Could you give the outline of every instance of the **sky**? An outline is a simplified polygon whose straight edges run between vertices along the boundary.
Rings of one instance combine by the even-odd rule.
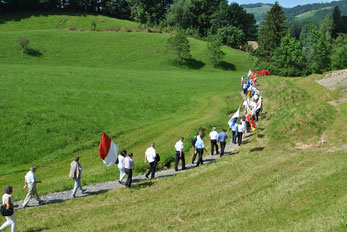
[[[322,3],[331,2],[334,0],[278,0],[279,4],[283,7],[294,7],[298,5],[302,5],[316,3]],[[259,3],[259,2],[264,3],[273,3],[276,1],[274,0],[229,0],[229,2],[236,2],[240,4],[244,4]]]

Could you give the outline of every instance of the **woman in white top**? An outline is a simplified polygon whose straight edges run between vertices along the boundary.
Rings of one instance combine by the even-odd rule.
[[[124,178],[126,174],[123,162],[123,159],[127,156],[127,152],[128,151],[124,150],[118,155],[118,166],[120,173],[119,183],[122,183],[122,181]]]
[[[6,209],[14,208],[18,207],[18,205],[14,205],[13,199],[11,195],[13,191],[13,187],[11,186],[7,186],[5,189],[5,193],[2,198],[2,204],[5,205],[6,205]],[[6,220],[8,220],[0,227],[0,231],[11,225],[11,232],[15,232],[16,230],[16,216],[14,211],[13,215],[9,216],[6,216]]]

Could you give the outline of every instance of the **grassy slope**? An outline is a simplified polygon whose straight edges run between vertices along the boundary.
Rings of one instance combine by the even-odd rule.
[[[77,154],[81,156],[81,161],[85,171],[83,181],[88,184],[117,178],[119,172],[115,167],[107,168],[102,165],[97,153],[101,132],[105,131],[122,149],[127,149],[135,153],[136,172],[142,172],[146,167],[143,163],[143,152],[152,141],[156,141],[163,161],[161,165],[173,159],[172,147],[179,136],[192,137],[200,127],[224,126],[230,112],[236,109],[240,100],[238,83],[240,75],[247,69],[247,54],[225,47],[227,66],[236,70],[234,71],[215,69],[210,65],[205,54],[206,43],[191,39],[191,49],[195,63],[183,68],[172,65],[171,60],[166,51],[166,41],[169,35],[145,33],[122,33],[75,31],[43,29],[53,23],[57,16],[50,16],[43,23],[35,17],[8,24],[0,24],[0,71],[0,114],[2,121],[0,128],[1,133],[0,182],[4,185],[10,183],[18,190],[17,196],[23,198],[26,192],[21,189],[24,174],[32,163],[39,166],[38,177],[44,181],[40,188],[40,194],[72,188],[71,180],[67,176],[70,160]],[[30,41],[30,48],[36,51],[37,56],[30,56],[21,52],[16,41],[17,36],[22,34],[26,35]],[[30,24],[35,25],[27,31],[26,26]],[[68,16],[58,16],[62,19]]]
[[[243,146],[232,156],[225,157],[216,162],[173,177],[151,181],[136,185],[131,189],[121,189],[82,199],[75,199],[68,202],[18,212],[19,227],[25,231],[65,231],[69,230],[80,231],[345,231],[347,203],[346,193],[347,185],[346,180],[347,176],[345,147],[346,130],[342,130],[340,134],[335,134],[336,123],[345,122],[347,116],[346,103],[336,107],[328,106],[326,101],[336,98],[338,93],[326,90],[314,82],[315,78],[276,78],[272,77],[260,80],[260,89],[265,96],[264,109],[258,128],[250,137],[251,142]],[[315,115],[320,113],[330,118],[329,124],[322,120],[314,120],[316,124],[311,124],[311,118],[307,115]],[[287,127],[286,132],[279,127],[276,116],[280,114]],[[318,147],[317,142],[328,133],[328,144]],[[297,148],[297,142],[316,145],[308,149]],[[287,136],[274,137],[274,133],[278,135],[287,132]],[[307,114],[301,110],[301,105],[307,107]],[[321,112],[321,108],[327,108],[329,112]],[[345,129],[346,125],[340,125]]]

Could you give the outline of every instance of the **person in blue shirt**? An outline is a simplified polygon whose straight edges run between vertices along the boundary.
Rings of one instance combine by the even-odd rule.
[[[224,154],[224,152],[226,144],[226,139],[228,138],[227,134],[226,134],[224,129],[222,129],[218,136],[218,141],[220,142],[221,152],[220,156],[221,158]]]
[[[236,123],[232,126],[231,130],[232,128],[232,141],[235,145],[236,143],[237,138],[238,134],[237,136],[238,132],[238,124]]]
[[[201,165],[203,164],[203,160],[202,158],[204,150],[207,152],[207,150],[205,148],[203,139],[203,135],[200,135],[200,138],[198,138],[195,144],[196,153],[198,153],[199,157],[197,163],[196,167],[197,166]]]

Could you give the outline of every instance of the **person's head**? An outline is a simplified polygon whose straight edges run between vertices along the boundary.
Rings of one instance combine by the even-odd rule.
[[[204,133],[202,131],[199,133],[199,137],[203,137]]]
[[[223,132],[225,132],[225,130],[223,129],[220,130]]]
[[[7,194],[11,194],[13,191],[13,187],[11,186],[6,186],[4,190],[5,193]]]
[[[216,131],[216,127],[213,127],[213,131]]]
[[[155,148],[153,147],[155,147],[155,143],[153,141],[151,144],[151,147]]]
[[[125,157],[126,155],[127,157],[127,151],[126,150],[122,150],[121,155]]]
[[[31,166],[30,169],[30,171],[35,172],[36,170],[36,166]]]
[[[133,153],[130,153],[129,156],[131,159],[133,157]]]
[[[182,137],[179,139],[183,142],[184,141],[184,137]]]
[[[80,157],[79,156],[75,156],[74,160],[75,162],[79,162]]]
[[[245,115],[244,116],[243,114],[242,119],[244,122],[246,118],[245,119]]]

